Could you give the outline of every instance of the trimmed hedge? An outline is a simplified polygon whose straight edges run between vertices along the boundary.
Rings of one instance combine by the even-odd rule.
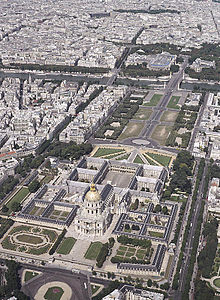
[[[67,231],[66,229],[63,229],[62,233],[59,235],[56,241],[52,247],[49,251],[49,255],[53,255],[63,239]]]

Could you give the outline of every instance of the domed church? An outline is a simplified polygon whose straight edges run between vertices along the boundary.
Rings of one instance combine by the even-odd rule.
[[[75,219],[75,228],[76,232],[80,234],[84,234],[90,236],[102,236],[110,225],[112,217],[110,207],[105,207],[105,203],[103,200],[94,183],[91,183],[90,190],[86,193],[84,197],[83,202],[77,212]]]

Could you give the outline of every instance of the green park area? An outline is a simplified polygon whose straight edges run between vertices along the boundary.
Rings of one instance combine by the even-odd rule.
[[[68,238],[64,238],[59,247],[57,251],[58,254],[62,254],[65,255],[69,254],[73,247],[76,241],[77,240],[71,237],[66,237]]]
[[[146,159],[150,165],[157,166],[158,166],[158,163],[157,162],[152,160],[147,154],[148,153],[144,153],[143,155]]]
[[[179,107],[178,103],[180,99],[180,96],[172,96],[167,106],[167,108],[180,109],[180,105]]]
[[[164,166],[168,166],[170,162],[171,158],[170,156],[167,156],[159,154],[148,152],[144,153],[155,161],[159,163],[160,165]]]
[[[167,110],[169,111],[164,111],[160,119],[161,122],[175,122],[176,119],[178,115],[178,113],[179,112],[175,111]]]
[[[150,117],[152,113],[152,110],[150,109],[146,109],[148,108],[141,107],[134,116],[133,119],[140,120],[148,120]]]
[[[130,155],[130,153],[123,155],[115,159],[118,160],[127,160]]]
[[[153,231],[150,231],[148,232],[151,237],[163,238],[164,234],[165,233]]]
[[[142,263],[149,263],[149,260],[152,254],[153,249],[149,248],[151,247],[145,248],[144,247],[120,245],[118,249],[117,248],[116,256],[115,256],[111,259],[112,263],[123,262],[133,262],[142,261]]]
[[[100,288],[100,286],[96,285],[91,284],[93,285],[91,285],[92,295],[94,295]]]
[[[41,187],[43,184],[47,184],[55,177],[51,175],[47,175],[41,180],[40,184],[41,182]]]
[[[87,251],[84,257],[87,259],[94,260],[97,258],[102,248],[103,244],[100,242],[92,242],[87,250]]]
[[[12,228],[12,229],[4,239],[1,244],[4,249],[14,250],[15,251],[27,253],[35,255],[40,255],[48,252],[48,251],[52,246],[58,236],[57,232],[53,230],[47,229],[42,229],[38,227],[32,226],[22,225],[17,226]]]
[[[30,280],[40,274],[38,272],[30,271],[25,271],[24,280],[24,282],[26,282]]]
[[[22,187],[9,201],[6,206],[7,206],[8,210],[9,208],[8,213],[10,213],[13,209],[14,203],[18,203],[19,204],[24,200],[26,196],[30,193],[28,188],[26,187]]]
[[[213,281],[214,285],[218,288],[220,288],[220,278],[218,278]]]
[[[155,140],[161,145],[165,145],[166,140],[170,132],[171,132],[172,126],[162,125],[158,125],[154,130],[151,136],[151,138]]]
[[[168,279],[169,278],[170,270],[172,266],[172,264],[174,257],[173,256],[169,256],[169,260],[168,261],[166,270],[165,274],[165,278]]]
[[[133,162],[135,163],[144,164],[144,163],[140,156],[138,155],[137,155],[134,160]]]
[[[154,94],[152,98],[151,97],[150,101],[143,104],[145,106],[150,106],[148,107],[156,106],[159,102],[161,98],[163,95],[159,94]]]
[[[139,136],[140,133],[143,127],[143,124],[142,123],[130,121],[125,129],[121,134],[118,139],[119,140],[121,140],[132,137],[136,137]]]
[[[112,148],[98,148],[96,152],[94,153],[93,157],[99,157],[106,156],[112,154],[119,154],[119,153],[124,151],[124,149]]]
[[[62,296],[64,293],[63,289],[59,287],[53,287],[49,288],[44,296],[44,299],[49,300],[60,300]]]

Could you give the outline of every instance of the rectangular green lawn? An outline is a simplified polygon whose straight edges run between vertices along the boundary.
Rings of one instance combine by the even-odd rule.
[[[156,106],[159,102],[161,98],[163,95],[159,94],[154,94],[150,101],[146,103],[142,104],[145,106],[151,106],[149,107],[153,106]]]
[[[76,241],[77,240],[71,237],[68,237],[64,239],[60,245],[57,251],[58,254],[62,254],[65,255],[69,254],[73,247]]]
[[[162,155],[154,153],[147,152],[147,155],[154,159],[156,161],[160,164],[164,166],[168,166],[171,159],[171,157],[169,156]]]
[[[117,255],[120,256],[124,256],[125,252],[126,251],[121,251],[117,250]]]
[[[29,193],[29,189],[25,187],[22,187],[11,199],[7,204],[6,206],[8,207],[10,213],[11,210],[11,207],[14,202],[21,203]]]
[[[140,120],[148,120],[150,118],[152,111],[153,110],[149,109],[142,107],[143,108],[139,108],[139,109],[135,115],[134,115],[133,119]]]
[[[167,106],[167,108],[180,109],[180,106],[178,104],[180,97],[181,96],[172,96]]]
[[[151,136],[151,138],[155,140],[161,145],[165,145],[166,140],[170,133],[172,129],[172,126],[166,125],[157,125],[153,132]]]
[[[102,247],[102,243],[100,242],[92,242],[87,250],[87,251],[84,257],[87,259],[94,260],[96,259],[100,252]]]
[[[117,250],[126,251],[128,247],[124,246],[119,246],[119,249]]]
[[[134,252],[127,252],[125,256],[128,257],[134,256]]]
[[[137,248],[129,247],[127,251],[135,253],[136,249]]]
[[[136,253],[137,260],[138,259],[142,259],[140,260],[144,259],[145,255],[144,254]]]
[[[159,232],[157,232],[149,231],[149,235],[153,237],[156,237],[161,238],[165,235],[163,233]]]

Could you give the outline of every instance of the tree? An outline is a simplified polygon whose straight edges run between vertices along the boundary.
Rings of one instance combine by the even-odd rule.
[[[215,292],[207,286],[207,285],[206,281],[198,280],[200,281],[196,281],[195,288],[195,300],[199,300],[203,299],[214,300],[214,298]]]
[[[160,286],[161,290],[162,289],[168,290],[170,286],[168,282],[165,283],[161,285]]]
[[[6,205],[3,205],[2,210],[3,213],[7,213],[9,209],[8,208]]]
[[[21,208],[21,207],[20,203],[16,202],[13,202],[11,206],[12,211],[15,212],[20,210]]]
[[[198,265],[199,269],[201,272],[203,277],[209,278],[212,270],[212,266],[216,255],[217,245],[218,247],[217,230],[217,222],[214,218],[213,220],[205,224],[203,232],[203,234],[206,239],[206,244],[204,248],[201,251],[198,257]]]
[[[148,287],[151,287],[152,285],[152,280],[150,279],[148,279],[147,283]]]
[[[172,73],[173,71],[174,73],[179,71],[179,66],[177,65],[172,65],[170,69]]]
[[[109,248],[112,248],[114,246],[115,240],[113,237],[110,237],[108,241],[109,245]]]
[[[34,180],[29,184],[28,188],[30,192],[30,193],[34,193],[38,190],[40,186],[40,182],[36,179]]]
[[[162,212],[161,211],[161,205],[159,204],[157,204],[154,209],[154,213]]]
[[[130,230],[130,225],[129,224],[125,224],[125,230]]]
[[[133,210],[137,210],[139,205],[139,201],[137,198],[133,204],[132,202],[130,209]]]
[[[45,168],[50,169],[51,169],[51,163],[49,159],[48,159],[46,163],[45,164]]]
[[[168,199],[171,197],[171,191],[168,189],[164,191],[163,198]]]
[[[174,171],[178,171],[181,163],[185,163],[189,169],[192,169],[194,161],[194,157],[190,154],[191,153],[185,150],[181,150],[183,151],[179,152],[174,162],[174,163],[173,167]]]
[[[163,206],[162,210],[163,214],[167,215],[168,214],[168,210],[167,206]]]

